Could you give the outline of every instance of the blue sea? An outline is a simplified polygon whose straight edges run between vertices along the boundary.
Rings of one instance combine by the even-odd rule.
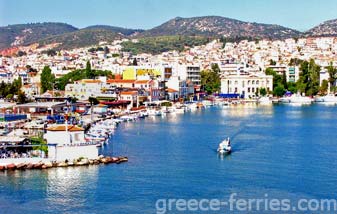
[[[121,123],[108,143],[100,152],[106,155],[125,156],[129,157],[129,162],[121,164],[60,168],[54,168],[46,170],[36,170],[0,172],[0,213],[18,213],[31,214],[48,213],[52,214],[65,213],[73,214],[88,213],[156,213],[156,203],[158,199],[216,199],[227,200],[233,192],[237,198],[249,199],[254,198],[266,198],[287,199],[294,201],[301,199],[337,199],[337,107],[314,104],[310,106],[298,106],[280,105],[268,106],[240,105],[232,107],[212,107],[183,114],[168,114],[162,117],[150,117],[133,122]],[[216,151],[218,144],[227,136],[231,137],[233,152],[226,156],[219,156]],[[222,212],[210,210],[206,212],[188,210],[180,212],[174,209],[165,213],[225,213],[225,207]],[[253,211],[252,212],[260,213],[265,211]],[[266,213],[271,213],[269,209]]]

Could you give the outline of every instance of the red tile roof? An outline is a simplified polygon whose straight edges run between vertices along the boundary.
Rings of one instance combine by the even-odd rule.
[[[47,128],[48,131],[66,131],[66,125],[62,125],[64,124],[61,125],[53,126]],[[68,130],[69,132],[80,131],[84,131],[84,129],[78,126],[72,125],[68,125]]]
[[[134,80],[129,80],[115,79],[111,79],[107,80],[107,83],[133,83],[136,81]]]

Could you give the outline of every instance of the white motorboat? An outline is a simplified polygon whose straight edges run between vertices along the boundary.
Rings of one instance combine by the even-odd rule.
[[[220,154],[227,154],[231,153],[231,148],[230,139],[228,138],[224,140],[219,144],[217,151]]]
[[[294,94],[291,96],[287,97],[283,97],[279,99],[279,102],[283,103],[298,104],[311,104],[313,101],[313,99],[309,97],[298,95],[300,94]]]
[[[162,112],[158,109],[148,109],[147,112],[149,116],[161,116],[162,114]]]
[[[337,103],[337,96],[333,94],[328,94],[328,95],[320,97],[315,98],[315,102],[331,103],[333,103],[331,104]]]
[[[312,98],[304,96],[298,95],[292,95],[290,98],[290,103],[301,104],[311,104],[313,100],[312,99]]]

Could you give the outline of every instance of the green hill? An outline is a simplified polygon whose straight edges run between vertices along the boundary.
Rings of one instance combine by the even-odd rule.
[[[114,40],[123,38],[125,36],[123,35],[109,30],[101,29],[83,29],[74,32],[62,34],[60,35],[49,37],[45,39],[39,41],[39,45],[44,45],[54,43],[62,43],[55,49],[63,49],[67,50],[76,48],[89,46],[93,45],[97,45],[98,43],[103,41],[110,42],[114,41]]]
[[[208,38],[200,36],[160,36],[156,37],[152,37],[138,38],[138,42],[134,42],[130,41],[121,43],[123,47],[122,51],[131,52],[134,54],[143,53],[159,54],[160,53],[173,50],[182,51],[187,47],[191,47],[205,44],[210,41]]]
[[[78,30],[78,29],[70,25],[62,23],[51,23],[47,22],[47,23],[23,24],[13,25],[9,25],[4,27],[0,27],[0,49],[8,48],[9,47],[19,45],[25,45],[33,43],[38,41],[47,37],[61,34],[71,32]]]

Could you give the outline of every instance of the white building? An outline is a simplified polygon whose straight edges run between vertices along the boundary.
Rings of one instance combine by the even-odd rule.
[[[86,143],[84,136],[84,129],[80,127],[72,125],[67,125],[61,124],[63,125],[58,125],[47,128],[47,132],[44,136],[47,142],[48,146],[48,158],[59,161],[69,160],[70,161],[82,157],[90,159],[98,159],[98,150],[95,144]]]
[[[80,100],[86,100],[90,97],[95,97],[100,94],[101,94],[101,89],[103,88],[103,84],[101,80],[84,79],[82,80],[76,81],[72,84],[67,84],[65,88],[65,94],[66,96],[75,97]]]
[[[187,80],[191,81],[194,85],[200,85],[201,83],[201,71],[200,66],[196,65],[181,65],[177,66],[177,73],[176,75],[180,77],[181,80]],[[174,72],[173,75],[175,75]]]
[[[300,74],[299,67],[297,66],[291,66],[287,68],[286,73],[287,82],[292,82],[294,83],[298,81],[299,77],[299,72]]]
[[[265,75],[265,74],[261,72],[262,73],[258,73],[247,75],[232,75],[222,76],[221,81],[221,93],[224,94],[239,94],[243,96],[245,98],[255,97],[261,88],[265,88],[268,92],[273,90],[273,76],[269,75]]]
[[[327,70],[328,69],[321,69],[320,72],[320,87],[322,84],[323,80],[325,80],[329,81],[329,78],[330,76]]]

